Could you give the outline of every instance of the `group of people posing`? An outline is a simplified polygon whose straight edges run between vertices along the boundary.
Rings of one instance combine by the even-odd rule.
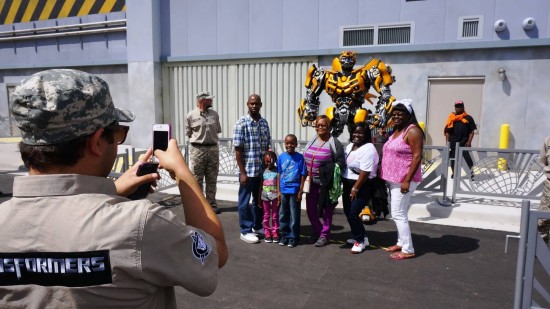
[[[356,123],[349,143],[345,149],[339,140],[331,135],[330,119],[324,115],[318,116],[315,123],[316,136],[308,142],[302,154],[296,152],[297,138],[292,134],[287,135],[284,140],[285,152],[278,157],[271,149],[271,136],[268,123],[260,114],[262,104],[260,96],[253,94],[247,100],[248,113],[239,119],[235,125],[233,142],[235,149],[240,181],[238,207],[241,239],[248,243],[259,243],[259,234],[265,234],[264,242],[276,242],[283,246],[294,247],[300,243],[300,214],[302,197],[305,193],[306,211],[313,231],[308,241],[318,247],[329,245],[333,213],[341,194],[344,209],[352,234],[352,253],[361,253],[369,244],[364,225],[359,215],[371,197],[373,179],[378,176],[385,180],[390,194],[391,215],[397,226],[398,236],[396,244],[385,249],[393,259],[407,259],[415,256],[407,215],[410,198],[421,179],[421,162],[424,134],[417,121],[412,105],[412,100],[406,99],[393,102],[393,132],[384,145],[382,161],[372,141],[371,131],[367,123]]]

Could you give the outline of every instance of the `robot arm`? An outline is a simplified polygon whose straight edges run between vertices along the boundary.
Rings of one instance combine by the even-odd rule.
[[[376,111],[373,116],[369,121],[369,124],[374,127],[379,127],[384,128],[387,126],[392,107],[392,104],[395,99],[391,93],[390,85],[395,81],[395,77],[391,75],[392,70],[390,66],[377,59],[374,59],[366,65],[368,78],[371,82],[372,87],[380,94],[376,107]]]
[[[309,125],[313,127],[315,119],[318,115],[319,106],[320,104],[319,97],[322,91],[325,80],[325,72],[322,68],[318,68],[313,64],[309,69],[306,77],[305,86],[307,89],[305,98],[301,100],[300,106],[297,111],[301,124],[304,127]]]

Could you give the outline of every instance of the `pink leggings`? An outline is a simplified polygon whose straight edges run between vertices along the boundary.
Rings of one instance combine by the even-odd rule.
[[[269,201],[262,200],[262,204],[264,213],[263,218],[263,225],[266,238],[278,236],[279,224],[279,210],[278,199],[273,200]],[[271,218],[271,228],[270,225],[270,216]]]

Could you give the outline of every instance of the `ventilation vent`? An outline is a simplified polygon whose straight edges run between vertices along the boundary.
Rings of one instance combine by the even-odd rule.
[[[459,23],[460,23],[459,30],[459,39],[476,39],[481,38],[482,28],[482,16],[475,16],[471,17],[461,17]]]
[[[412,42],[413,24],[386,25],[371,25],[359,27],[342,27],[342,38],[341,45],[342,47],[357,46],[382,45],[399,44],[411,44]]]
[[[378,45],[395,44],[409,44],[411,41],[411,26],[396,26],[394,27],[379,27],[378,38]]]
[[[343,31],[343,46],[357,46],[370,45],[374,45],[374,28],[366,28],[362,29],[351,29]]]

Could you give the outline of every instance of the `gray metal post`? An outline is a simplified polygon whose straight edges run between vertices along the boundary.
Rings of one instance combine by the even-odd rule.
[[[530,205],[530,201],[526,200],[522,200],[522,205],[520,227],[520,235],[518,249],[518,253],[516,271],[515,291],[514,302],[514,309],[520,309],[521,307],[523,291],[524,277],[525,259],[526,255],[527,239]]]
[[[442,165],[443,169],[442,174],[441,185],[443,193],[442,197],[437,199],[437,201],[440,205],[448,207],[448,206],[452,206],[452,202],[447,196],[447,191],[448,171],[450,159],[449,156],[449,143],[447,143],[447,147],[443,150],[442,156],[442,160],[443,164]]]
[[[459,158],[462,158],[460,150],[461,151],[459,142],[456,142],[455,147],[455,155],[453,165],[454,163],[454,169],[453,176],[454,174],[453,182],[452,203],[456,203],[456,194],[458,191],[460,184],[461,173],[460,168],[458,164]],[[451,160],[451,158],[448,159]]]

